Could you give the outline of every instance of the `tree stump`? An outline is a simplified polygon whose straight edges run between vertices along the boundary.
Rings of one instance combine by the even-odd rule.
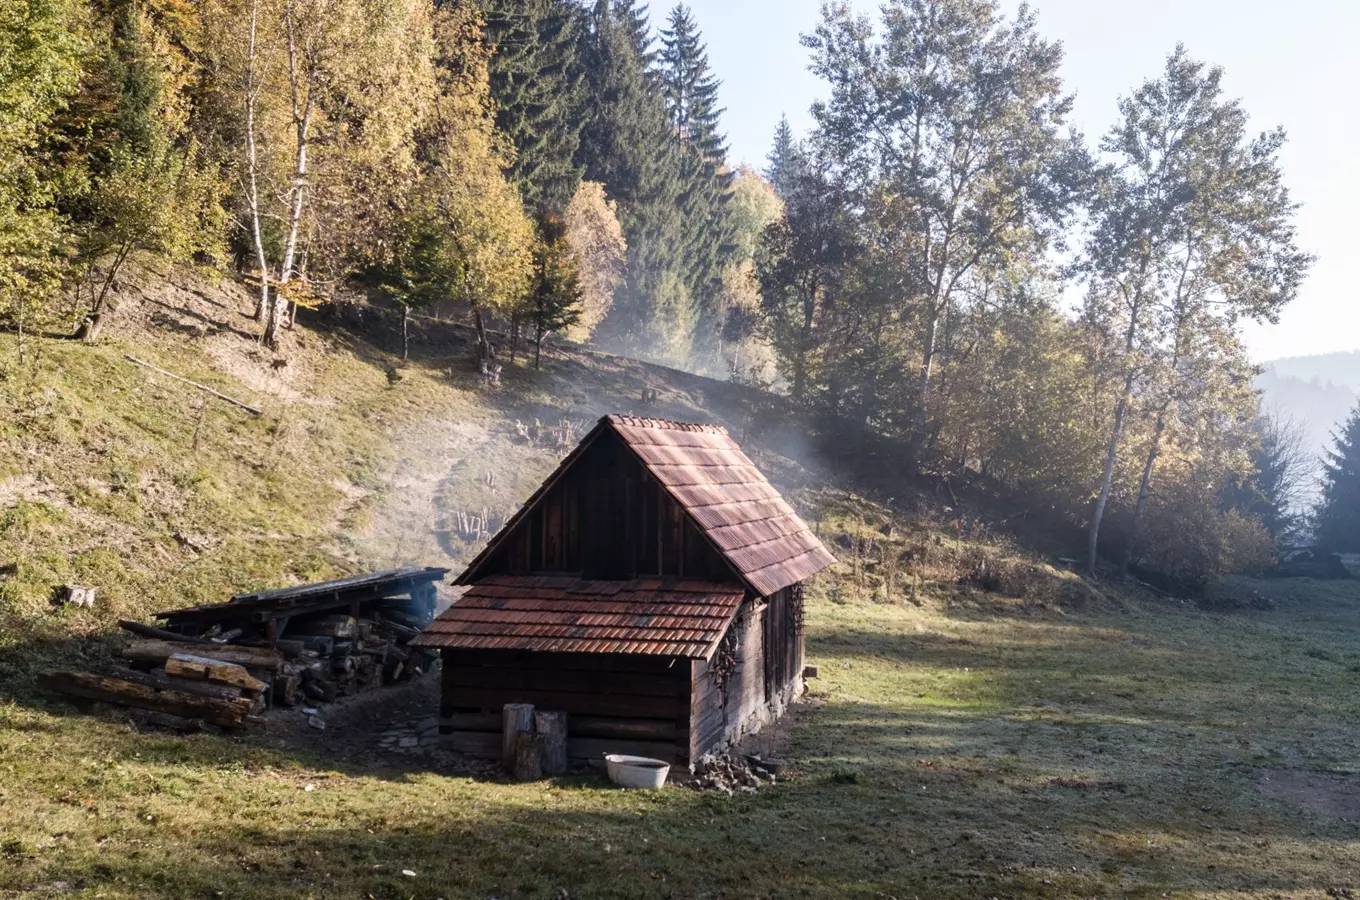
[[[53,595],[53,604],[60,606],[73,606],[79,608],[91,607],[95,606],[96,589],[92,587],[66,585],[56,589]]]
[[[563,712],[536,712],[534,716],[535,731],[542,737],[542,772],[547,775],[561,775],[566,773],[568,761],[567,752],[567,714]]]
[[[542,758],[543,754],[544,736],[533,731],[521,731],[516,734],[511,774],[516,781],[535,781],[541,779],[543,775]]]
[[[507,771],[513,774],[517,736],[522,731],[534,731],[534,708],[533,704],[511,703],[503,706],[502,766]]]

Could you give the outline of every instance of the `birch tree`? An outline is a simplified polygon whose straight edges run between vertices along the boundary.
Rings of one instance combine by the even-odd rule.
[[[891,274],[899,301],[919,323],[919,369],[915,380],[910,438],[912,467],[918,469],[930,412],[942,323],[977,279],[1006,266],[1014,259],[1039,255],[1058,237],[1082,174],[1080,143],[1063,129],[1072,104],[1060,81],[1061,46],[1038,36],[1035,15],[1025,7],[1009,22],[993,0],[886,0],[880,34],[843,4],[825,4],[822,23],[803,41],[812,51],[812,69],[829,83],[830,99],[813,107],[819,130],[833,157],[864,194],[875,193],[895,210],[898,270]]]
[[[1297,293],[1312,259],[1296,247],[1294,221],[1296,207],[1283,184],[1277,157],[1286,137],[1279,129],[1251,137],[1241,105],[1222,96],[1222,70],[1193,60],[1181,46],[1168,57],[1164,72],[1119,102],[1121,118],[1100,145],[1109,162],[1092,208],[1093,226],[1083,262],[1101,294],[1115,299],[1103,316],[1118,315],[1123,327],[1122,382],[1106,446],[1103,472],[1088,527],[1088,571],[1094,575],[1101,526],[1108,504],[1127,416],[1142,378],[1160,386],[1161,398],[1155,402],[1153,436],[1146,452],[1128,540],[1133,541],[1151,486],[1173,404],[1192,397],[1199,384],[1193,376],[1194,346],[1208,334],[1245,318],[1272,322]]]

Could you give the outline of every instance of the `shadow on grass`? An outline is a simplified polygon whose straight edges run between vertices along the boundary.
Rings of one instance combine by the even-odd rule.
[[[150,784],[99,795],[97,810],[71,813],[85,818],[46,852],[21,838],[0,860],[8,885],[34,896],[80,891],[138,897],[493,897],[506,898],[725,897],[1040,897],[1157,896],[1166,891],[1307,891],[1335,885],[1326,857],[1360,832],[1324,829],[1220,799],[1217,810],[1187,814],[1139,784],[1086,786],[1070,781],[1031,785],[966,766],[921,765],[891,733],[845,733],[860,715],[911,738],[926,729],[949,737],[962,754],[982,716],[909,713],[858,704],[853,711],[823,707],[807,725],[828,740],[873,746],[874,757],[847,777],[844,763],[812,755],[791,781],[734,798],[672,786],[661,792],[617,792],[595,777],[516,785],[412,771],[404,778],[305,754],[282,766],[279,752],[216,738],[174,739],[137,736],[124,749],[123,759]],[[1289,866],[1255,846],[1224,853],[1211,845],[1244,832],[1288,855]],[[182,788],[170,782],[184,772],[219,772],[215,781]],[[1224,819],[1236,817],[1237,831],[1216,834]]]
[[[794,777],[755,794],[732,797],[672,787],[660,793],[623,793],[585,776],[519,786],[428,757],[373,753],[371,744],[348,741],[341,728],[301,741],[296,730],[273,726],[233,736],[182,737],[131,730],[22,690],[7,691],[12,701],[43,714],[0,712],[0,732],[10,733],[0,760],[21,760],[4,785],[12,842],[0,847],[0,881],[33,896],[88,890],[116,897],[1012,897],[1160,896],[1172,892],[1318,892],[1336,884],[1360,840],[1355,825],[1263,802],[1255,788],[1256,773],[1231,763],[1171,715],[1127,722],[1065,722],[1053,708],[1006,705],[1056,675],[1054,646],[994,645],[929,634],[850,630],[810,643],[816,654],[874,667],[873,677],[889,680],[916,672],[960,678],[979,697],[952,701],[906,693],[889,703],[841,697],[798,710],[787,753],[794,762]],[[368,695],[379,700],[371,715],[391,720],[432,711],[433,682]],[[75,770],[26,779],[21,770],[34,766],[12,748],[25,740],[44,755],[80,761]],[[1062,638],[1078,659],[1100,654],[1113,630]],[[972,677],[1014,682],[993,688],[969,682]],[[1121,663],[1106,652],[1101,665],[1116,669]],[[344,723],[361,729],[368,712]]]

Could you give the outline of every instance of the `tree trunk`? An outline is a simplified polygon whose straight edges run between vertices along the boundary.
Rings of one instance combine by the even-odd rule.
[[[502,754],[502,765],[507,772],[514,773],[517,736],[523,731],[533,731],[534,709],[533,704],[517,703],[504,704],[503,711]]]
[[[268,687],[265,683],[256,679],[247,672],[246,668],[236,663],[229,663],[203,656],[177,653],[168,657],[164,665],[167,675],[198,681],[206,681],[235,687],[258,694]]]
[[[1096,573],[1099,530],[1111,491],[1113,474],[1117,459],[1119,444],[1122,434],[1122,428],[1132,387],[1133,377],[1131,373],[1125,377],[1124,390],[1116,407],[1114,420],[1107,448],[1106,457],[1099,496],[1093,511],[1088,533],[1088,574],[1093,578]]]
[[[101,334],[107,309],[108,296],[117,273],[131,250],[131,242],[127,241],[119,248],[105,278],[90,314],[75,335],[89,345],[96,343]]]
[[[473,308],[475,329],[477,336],[478,361],[493,361],[495,354],[486,331],[483,314],[479,305]]]
[[[301,63],[290,4],[285,14],[288,43],[289,74],[295,136],[295,164],[289,195],[289,218],[278,282],[279,287],[270,305],[263,342],[271,348],[277,348],[279,332],[285,321],[288,301],[282,290],[290,282],[296,256],[306,191],[310,130],[312,81],[315,73],[310,69],[304,74],[298,70]],[[306,98],[302,96],[304,78],[306,86]]]
[[[405,360],[409,359],[409,323],[410,307],[405,303],[401,303],[402,313],[402,359]]]
[[[525,730],[517,733],[515,740],[511,774],[516,781],[525,782],[540,780],[544,774],[542,764],[543,736],[532,731]]]
[[[803,306],[803,320],[794,362],[791,390],[791,395],[795,402],[801,405],[806,400],[807,382],[807,359],[815,314],[815,305],[816,289],[815,284],[809,288]]]
[[[193,719],[203,719],[217,725],[230,726],[242,724],[246,716],[253,715],[256,707],[253,701],[243,698],[235,700],[220,700],[172,690],[161,690],[117,678],[80,672],[53,672],[39,676],[39,686],[51,691],[78,698],[150,710]]]
[[[248,170],[247,189],[247,200],[251,223],[251,233],[260,279],[260,288],[254,315],[255,322],[264,322],[269,302],[269,267],[262,239],[261,216],[258,183],[258,151],[256,139],[255,115],[259,92],[259,88],[255,82],[255,74],[258,9],[258,2],[251,0],[248,54],[246,77],[246,114],[245,129]]]
[[[232,645],[214,645],[186,644],[148,639],[131,641],[118,653],[121,657],[135,663],[147,663],[163,666],[171,656],[187,654],[235,664],[247,669],[277,673],[283,667],[283,658],[278,652],[270,649]]]
[[[541,370],[541,348],[544,335],[543,329],[539,327],[536,332],[534,363],[534,367],[536,371]]]
[[[541,758],[542,773],[548,775],[561,775],[566,773],[568,764],[567,747],[567,712],[536,712],[534,716],[535,730],[542,739]]]
[[[923,349],[923,357],[917,380],[917,407],[913,410],[911,434],[909,445],[909,464],[913,475],[919,474],[921,467],[921,455],[925,444],[927,421],[927,406],[930,393],[933,364],[935,354],[939,319],[939,310],[932,306],[926,326]]]
[[[1150,494],[1150,487],[1155,465],[1159,456],[1160,444],[1165,428],[1166,410],[1164,406],[1158,413],[1152,441],[1140,481],[1140,487],[1121,560],[1121,572],[1127,573],[1133,559],[1141,517]]]

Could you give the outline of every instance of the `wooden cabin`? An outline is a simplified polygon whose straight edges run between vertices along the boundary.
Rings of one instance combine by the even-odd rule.
[[[568,757],[575,763],[598,762],[605,752],[634,753],[687,764],[773,721],[801,689],[803,666],[803,582],[835,560],[722,427],[611,415],[604,417],[483,550],[456,582],[469,590],[411,642],[440,649],[443,658],[441,726],[457,749],[491,758],[500,756],[501,708],[512,701],[568,714]]]

